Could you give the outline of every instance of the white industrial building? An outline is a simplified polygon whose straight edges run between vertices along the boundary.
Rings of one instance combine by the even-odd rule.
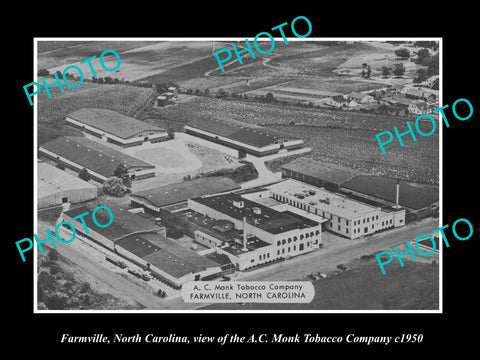
[[[59,169],[47,163],[39,161],[37,164],[37,205],[38,209],[50,207],[66,203],[74,203],[86,201],[96,198],[98,193],[97,187],[77,177]]]

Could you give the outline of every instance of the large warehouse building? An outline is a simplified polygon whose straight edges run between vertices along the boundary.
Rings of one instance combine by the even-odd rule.
[[[131,204],[134,206],[141,206],[150,211],[156,214],[160,213],[161,209],[166,208],[171,211],[178,211],[187,207],[187,200],[190,198],[200,197],[206,195],[225,193],[240,189],[240,186],[230,179],[225,177],[206,177],[167,185],[147,190],[137,192],[130,195]]]
[[[84,108],[67,115],[66,120],[69,125],[84,132],[109,142],[123,147],[127,147],[141,145],[148,142],[153,143],[166,140],[168,136],[167,132],[161,128],[107,109],[102,109]]]
[[[282,177],[295,179],[318,187],[324,187],[329,190],[334,191],[338,191],[341,185],[360,174],[360,173],[352,169],[334,164],[326,163],[309,158],[298,158],[282,166]]]
[[[37,205],[38,209],[46,208],[64,203],[74,203],[86,201],[96,198],[98,190],[97,187],[70,174],[46,163],[39,161],[37,164]]]
[[[137,214],[133,214],[128,211],[113,204],[107,204],[113,215],[113,221],[111,225],[103,228],[96,226],[91,216],[85,216],[76,220],[72,219],[86,212],[91,213],[94,207],[82,206],[65,212],[63,216],[65,221],[71,222],[82,236],[98,243],[140,266],[150,271],[152,275],[172,286],[178,288],[187,281],[199,280],[221,274],[222,270],[219,264],[190,250],[171,240],[159,234],[161,228]],[[103,209],[98,209],[95,216],[98,223],[106,224],[111,220],[107,211]],[[83,219],[90,233],[85,232],[81,219]]]
[[[287,211],[281,212],[242,197],[236,194],[230,193],[226,194],[190,199],[188,202],[191,212],[187,215],[189,219],[207,230],[196,230],[195,235],[196,241],[208,247],[215,247],[217,251],[228,256],[240,271],[255,266],[309,252],[321,246],[321,223],[312,220]]]
[[[346,194],[378,203],[384,205],[391,206],[396,204],[397,192],[397,180],[390,178],[380,176],[366,175],[360,175],[342,184],[340,191]],[[416,210],[424,208],[433,204],[437,204],[439,199],[439,191],[438,187],[429,185],[411,184],[401,180],[399,182],[399,205],[410,210]]]
[[[95,141],[84,137],[76,137],[66,136],[55,139],[43,144],[39,148],[39,154],[64,165],[69,168],[78,172],[84,168],[88,171],[93,179],[100,182],[104,182],[109,177],[113,175],[115,170],[119,164],[123,164],[127,166],[129,174],[132,180],[136,180],[155,176],[155,166],[138,159]]]
[[[185,125],[184,129],[186,133],[199,137],[236,149],[243,149],[249,154],[256,156],[263,156],[276,153],[282,150],[291,150],[299,148],[303,146],[303,140],[280,132],[257,126],[247,125],[233,120],[223,121],[213,118],[209,119],[199,118]]]

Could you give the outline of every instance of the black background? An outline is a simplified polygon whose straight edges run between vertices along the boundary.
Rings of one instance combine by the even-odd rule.
[[[158,335],[219,335],[236,333],[240,335],[283,333],[317,333],[327,336],[345,336],[351,333],[364,336],[397,336],[403,333],[422,333],[424,337],[422,344],[358,345],[300,344],[288,345],[298,354],[317,357],[349,350],[360,355],[373,352],[383,353],[440,354],[447,348],[466,350],[473,347],[477,326],[473,319],[477,311],[477,299],[474,292],[478,284],[476,262],[478,255],[478,215],[473,204],[478,201],[476,172],[479,162],[476,148],[479,108],[478,93],[478,47],[474,29],[478,29],[478,20],[474,18],[475,7],[457,2],[444,6],[439,3],[418,5],[399,1],[380,4],[357,2],[353,5],[344,2],[305,4],[278,4],[266,10],[241,2],[216,5],[203,3],[194,8],[186,3],[175,9],[165,3],[154,4],[110,4],[103,8],[94,3],[71,8],[44,6],[17,13],[20,17],[17,24],[2,23],[4,36],[3,69],[8,78],[3,90],[3,193],[4,222],[2,296],[4,302],[3,326],[7,333],[6,344],[18,351],[28,347],[40,352],[53,351],[59,356],[71,356],[71,351],[87,354],[87,348],[95,351],[122,352],[129,348],[148,351],[148,356],[167,356],[165,350],[174,350],[173,354],[193,349],[198,356],[212,356],[211,348],[215,353],[236,354],[243,352],[256,357],[259,350],[284,352],[286,344],[233,344],[224,346],[201,344],[180,345],[172,344],[60,344],[61,333],[84,336],[100,333],[112,336],[116,333],[127,335],[154,333]],[[28,105],[22,86],[33,81],[33,37],[220,37],[234,36],[249,37],[301,15],[309,17],[313,28],[312,37],[443,37],[443,104],[451,104],[459,98],[468,98],[473,105],[475,114],[468,121],[457,121],[447,109],[451,127],[443,129],[443,224],[451,224],[460,217],[468,218],[474,225],[474,236],[464,243],[453,239],[450,248],[444,250],[443,277],[444,314],[33,314],[33,260],[30,254],[22,264],[14,242],[33,235],[33,108]]]

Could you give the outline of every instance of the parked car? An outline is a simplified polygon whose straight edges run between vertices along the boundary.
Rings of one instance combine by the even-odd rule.
[[[312,274],[307,275],[307,279],[308,278],[314,281],[315,281],[321,278],[319,277],[315,274],[312,273]]]
[[[321,279],[327,278],[327,274],[320,272],[318,272],[314,274],[316,275],[316,276]]]
[[[111,263],[123,269],[127,268],[127,266],[124,262],[117,260],[111,258],[107,256],[105,259]]]

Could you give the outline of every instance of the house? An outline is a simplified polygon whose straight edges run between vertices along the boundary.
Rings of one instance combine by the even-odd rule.
[[[166,90],[168,90],[168,92],[174,94],[171,96],[176,97],[178,96],[178,91],[176,87],[170,87]]]
[[[169,102],[166,96],[161,95],[159,96],[158,96],[156,100],[157,100],[157,106],[161,107],[166,106]]]
[[[344,95],[338,95],[336,96],[331,97],[324,99],[323,98],[323,103],[326,105],[338,108],[342,107],[348,101],[342,96]]]
[[[422,83],[423,86],[430,88],[439,80],[439,76],[438,75],[434,75],[429,78]]]
[[[353,92],[347,95],[347,99],[354,101],[358,104],[359,103],[363,104],[372,103],[376,102],[376,101],[373,97],[373,96],[363,93],[357,92]]]
[[[419,101],[415,101],[417,102],[414,102],[408,106],[408,111],[413,114],[419,114],[417,115],[426,114],[429,112],[430,108],[425,102]]]
[[[434,101],[437,99],[437,95],[434,93],[430,91],[426,91],[422,89],[418,88],[407,87],[409,88],[405,88],[400,92],[403,93],[407,98],[414,99],[419,99],[429,101]]]

